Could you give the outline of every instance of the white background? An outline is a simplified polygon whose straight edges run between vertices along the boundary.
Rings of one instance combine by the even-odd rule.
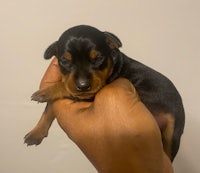
[[[75,145],[71,142],[60,128],[55,121],[51,128],[49,137],[45,139],[41,145],[37,147],[27,147],[23,143],[23,137],[37,122],[44,108],[45,104],[39,104],[30,101],[31,94],[38,89],[39,82],[50,61],[43,60],[43,53],[49,44],[56,40],[64,30],[75,25],[84,24],[88,24],[96,27],[100,29],[112,32],[120,38],[123,44],[122,51],[132,57],[159,71],[169,77],[177,87],[182,96],[185,107],[186,117],[186,126],[180,149],[174,163],[175,173],[200,173],[200,167],[199,163],[200,157],[200,136],[199,138],[200,129],[199,103],[200,93],[200,1],[196,0],[126,0],[79,0],[57,0],[53,1],[49,0],[15,0],[11,1],[7,0],[1,0],[0,3],[0,74],[0,145],[0,173],[62,173],[66,172],[77,173],[93,173],[97,172]]]

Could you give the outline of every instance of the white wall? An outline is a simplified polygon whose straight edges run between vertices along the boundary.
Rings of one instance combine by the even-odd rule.
[[[49,62],[43,60],[43,52],[50,43],[56,40],[63,31],[72,26],[80,24],[87,24],[95,26],[102,30],[106,30],[114,33],[119,36],[123,43],[122,51],[128,55],[158,70],[170,78],[175,84],[179,90],[183,98],[186,114],[186,126],[180,150],[174,163],[175,173],[200,173],[199,159],[200,153],[199,147],[200,145],[199,129],[200,120],[199,113],[200,81],[199,77],[200,73],[200,1],[196,0],[153,0],[149,1],[139,0],[100,0],[70,0],[34,0],[30,1],[26,0],[0,0],[0,51],[1,55],[0,72],[0,136],[1,140],[0,145],[0,173],[9,173],[13,172],[20,173],[62,173],[66,172],[79,173],[92,173],[96,172],[92,166],[75,145],[68,139],[64,133],[55,122],[52,127],[48,138],[38,147],[26,147],[23,143],[23,137],[35,124],[38,120],[44,108],[44,104],[39,104],[30,101],[31,94],[38,89],[39,82]]]

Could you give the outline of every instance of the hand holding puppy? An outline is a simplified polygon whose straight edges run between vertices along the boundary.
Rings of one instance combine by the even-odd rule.
[[[156,122],[151,114],[140,100],[135,89],[129,81],[125,79],[119,79],[104,87],[96,96],[94,102],[75,102],[72,100],[67,99],[59,100],[53,103],[52,108],[58,122],[67,135],[74,141],[100,173],[127,173],[131,172],[144,173],[171,173],[173,172],[171,164],[163,150],[162,146],[162,142],[159,129]],[[57,59],[54,59],[43,78],[40,87],[42,88],[48,86],[53,82],[60,78],[59,71],[57,64]],[[56,75],[52,77],[56,70]]]

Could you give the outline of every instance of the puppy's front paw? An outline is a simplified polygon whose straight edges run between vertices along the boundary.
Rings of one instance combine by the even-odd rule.
[[[34,145],[39,145],[46,136],[47,138],[48,132],[42,132],[38,130],[34,129],[33,130],[29,132],[29,133],[25,135],[24,139],[24,143],[28,144],[27,145],[27,146]]]
[[[50,96],[46,90],[39,90],[34,93],[33,94],[31,97],[31,100],[41,102],[39,103],[47,102],[51,100]]]

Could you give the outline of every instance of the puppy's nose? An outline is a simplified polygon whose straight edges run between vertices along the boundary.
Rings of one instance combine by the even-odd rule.
[[[79,79],[76,83],[76,90],[79,91],[89,91],[91,89],[91,85],[89,80],[85,79]]]

